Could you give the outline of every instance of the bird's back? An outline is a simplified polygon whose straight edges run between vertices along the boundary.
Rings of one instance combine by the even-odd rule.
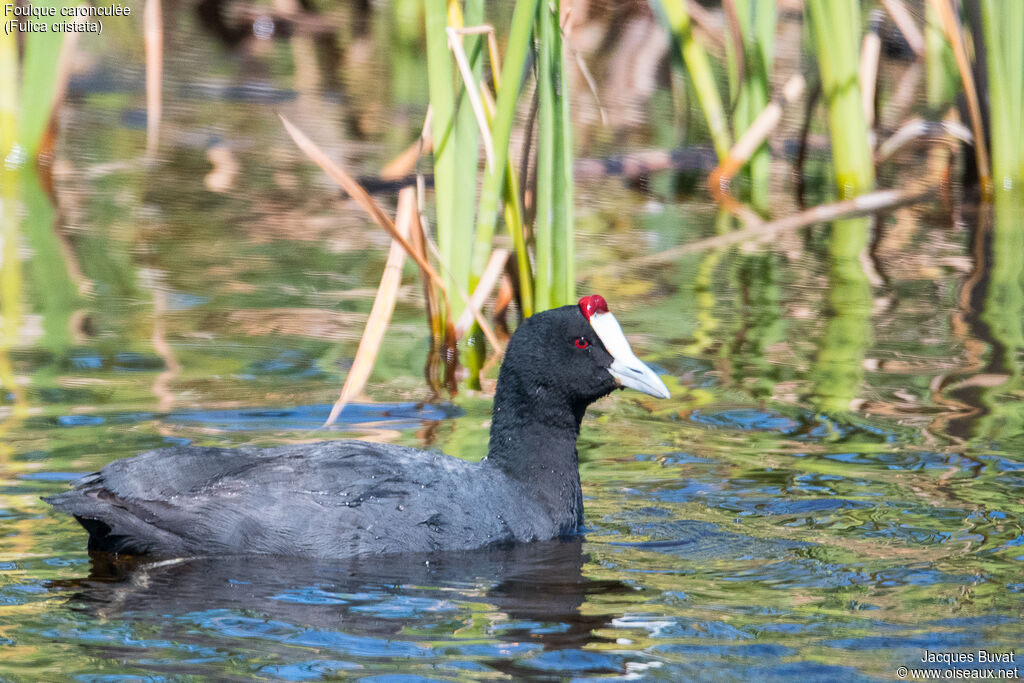
[[[250,553],[335,558],[365,554],[473,548],[504,542],[537,540],[558,535],[532,507],[525,492],[494,468],[432,452],[357,441],[336,441],[262,449],[181,447],[149,451],[136,457],[112,462],[100,471],[84,478],[70,491],[47,499],[54,507],[74,515],[90,533],[90,548],[120,553],[173,556]]]

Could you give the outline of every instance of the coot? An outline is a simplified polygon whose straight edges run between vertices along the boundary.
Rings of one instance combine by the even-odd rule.
[[[522,322],[511,339],[500,373],[493,409],[489,453],[479,464],[438,453],[358,441],[333,441],[266,448],[172,447],[113,462],[98,472],[82,478],[72,490],[47,499],[56,508],[74,516],[89,533],[88,549],[134,555],[173,556],[267,554],[336,559],[358,555],[469,549],[491,545],[545,540],[574,534],[584,521],[576,442],[586,406],[621,386],[666,399],[670,392],[656,374],[636,357],[603,298],[596,295],[582,298],[579,303],[539,313]]]

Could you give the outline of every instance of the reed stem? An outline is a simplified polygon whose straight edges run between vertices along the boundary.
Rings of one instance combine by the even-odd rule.
[[[457,184],[457,140],[454,134],[455,118],[455,94],[451,59],[447,45],[447,8],[445,0],[424,0],[428,81],[431,109],[434,164],[434,179],[438,246],[443,264],[442,276],[447,290],[453,292],[464,286],[466,279],[458,276],[469,269],[461,267],[466,251],[464,244],[459,245],[455,196],[460,189]],[[458,317],[464,304],[458,297],[451,297],[452,316]]]
[[[807,0],[806,9],[812,25],[824,96],[828,105],[833,162],[839,199],[848,199],[873,189],[875,179],[869,132],[863,110],[859,74],[859,54],[861,22],[857,0]],[[866,245],[866,232],[863,238]]]
[[[991,161],[995,187],[1005,191],[1020,186],[1024,176],[1024,69],[1024,18],[1021,14],[1024,3],[1007,0],[982,0],[981,8],[987,58]]]
[[[742,44],[728,50],[733,94],[736,102],[733,118],[733,136],[740,139],[768,104],[769,92],[769,76],[773,59],[774,36],[776,21],[776,6],[774,0],[734,0],[733,4],[742,37]],[[770,152],[767,144],[762,143],[752,155],[743,173],[750,180],[750,202],[756,211],[765,215],[769,208],[770,165]]]
[[[731,142],[726,115],[706,51],[693,35],[691,20],[683,0],[659,0],[653,7],[661,10],[662,17],[667,24],[670,32],[680,49],[683,61],[689,73],[708,126],[716,153],[720,162],[726,158],[731,147]]]
[[[498,204],[504,184],[507,167],[508,149],[515,112],[531,42],[539,0],[518,0],[514,9],[504,64],[497,93],[496,109],[492,127],[492,137],[495,155],[493,166],[486,169],[481,188],[471,266],[474,274],[478,277],[483,274],[490,257],[493,237],[498,215]]]

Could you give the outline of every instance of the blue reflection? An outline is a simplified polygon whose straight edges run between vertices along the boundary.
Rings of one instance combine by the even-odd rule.
[[[190,424],[200,424],[227,431],[316,429],[321,426],[329,414],[331,407],[328,403],[290,408],[244,408],[238,409],[176,412],[167,416],[164,420],[171,423]],[[334,430],[343,429],[356,424],[380,424],[396,429],[415,429],[425,421],[435,421],[448,419],[462,415],[462,410],[448,404],[386,403],[376,404],[350,404],[345,407],[336,423],[328,429]]]

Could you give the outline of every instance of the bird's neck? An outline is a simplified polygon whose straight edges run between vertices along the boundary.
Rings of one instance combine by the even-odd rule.
[[[583,511],[576,442],[586,405],[575,406],[567,402],[556,387],[523,390],[517,385],[500,385],[493,408],[488,462],[522,484],[526,494],[534,498],[567,534],[582,525]]]

